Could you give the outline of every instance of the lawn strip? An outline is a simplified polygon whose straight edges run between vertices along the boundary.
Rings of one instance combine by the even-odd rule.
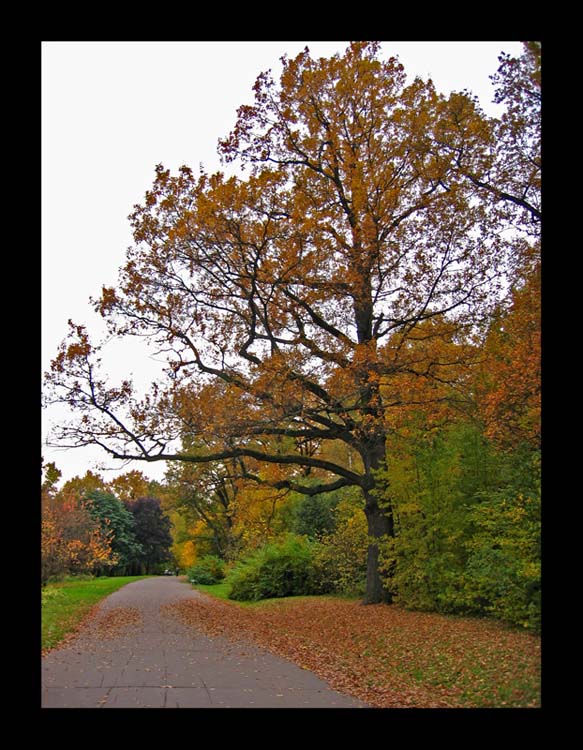
[[[43,655],[53,649],[71,639],[87,620],[91,618],[99,602],[128,583],[145,578],[150,576],[130,576],[128,577],[106,577],[87,580],[69,580],[59,583],[50,583],[41,591],[41,647]]]

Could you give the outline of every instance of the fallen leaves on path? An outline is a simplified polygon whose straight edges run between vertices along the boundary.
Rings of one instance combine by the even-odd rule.
[[[131,607],[118,607],[106,611],[95,623],[96,634],[101,638],[108,639],[115,638],[136,627],[142,624],[142,615],[139,609]]]
[[[540,657],[540,637],[510,629],[497,622],[406,611],[394,605],[361,605],[357,602],[326,598],[276,601],[259,607],[246,608],[202,595],[197,600],[187,599],[163,608],[168,613],[209,636],[222,636],[234,641],[247,639],[314,672],[327,681],[332,688],[359,698],[371,706],[387,708],[420,707],[535,707],[539,705]]]

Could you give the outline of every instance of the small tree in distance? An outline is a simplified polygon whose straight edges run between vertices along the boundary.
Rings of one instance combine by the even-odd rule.
[[[99,572],[103,573],[115,570],[119,573],[125,573],[142,554],[142,549],[136,537],[134,519],[132,515],[120,500],[114,495],[109,492],[94,490],[85,495],[84,504],[91,516],[98,521],[104,531],[111,532],[111,545],[116,561],[114,565],[104,563]]]
[[[169,551],[173,541],[170,532],[170,519],[163,513],[159,499],[151,497],[140,497],[127,504],[134,520],[134,529],[137,542],[141,548],[141,552],[135,560],[134,566],[139,566],[142,573],[149,574],[157,572],[158,565],[171,559]]]

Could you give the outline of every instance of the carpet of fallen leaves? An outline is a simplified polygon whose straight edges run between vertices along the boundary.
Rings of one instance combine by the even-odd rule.
[[[196,600],[188,599],[165,607],[166,612],[207,635],[219,635],[238,642],[246,639],[319,675],[334,689],[356,697],[373,707],[385,708],[536,707],[540,706],[540,637],[517,631],[492,621],[407,611],[394,605],[362,605],[358,602],[327,598],[275,601],[256,607],[242,607],[236,604],[201,595]]]
[[[142,616],[141,611],[133,607],[118,607],[106,611],[95,623],[95,629],[96,633],[100,638],[107,639],[115,638],[124,634],[142,623]]]

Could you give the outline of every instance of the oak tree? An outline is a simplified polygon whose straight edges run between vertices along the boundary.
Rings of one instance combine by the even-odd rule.
[[[473,341],[482,332],[501,293],[513,242],[499,231],[503,220],[496,206],[501,196],[484,186],[497,158],[495,126],[469,94],[438,95],[431,81],[408,80],[398,59],[381,60],[379,44],[358,42],[330,59],[312,59],[307,49],[292,60],[283,57],[279,84],[268,71],[257,78],[254,104],[240,107],[233,132],[219,144],[224,158],[251,170],[247,178],[193,173],[187,166],[174,175],[158,164],[154,185],[130,217],[135,241],[115,288],[104,288],[96,306],[116,336],[135,335],[151,339],[168,357],[168,380],[139,401],[129,380],[111,387],[100,373],[98,351],[83,327],[70,323],[71,334],[61,347],[48,376],[50,397],[70,404],[79,420],[60,428],[60,445],[100,445],[116,458],[213,464],[244,460],[244,477],[311,496],[350,485],[360,489],[369,535],[366,602],[392,601],[378,571],[378,540],[395,532],[390,500],[390,455],[385,454],[392,411],[408,400],[408,393],[389,385],[404,375],[422,382],[442,380],[452,364],[450,346],[416,346],[413,365],[409,342],[422,334],[440,336],[445,328],[451,342]],[[457,369],[474,361],[477,349],[467,345],[454,360]],[[346,446],[350,464],[329,458],[337,442]],[[254,471],[250,464],[273,468],[273,473]],[[378,472],[384,466],[384,481],[379,487]]]

